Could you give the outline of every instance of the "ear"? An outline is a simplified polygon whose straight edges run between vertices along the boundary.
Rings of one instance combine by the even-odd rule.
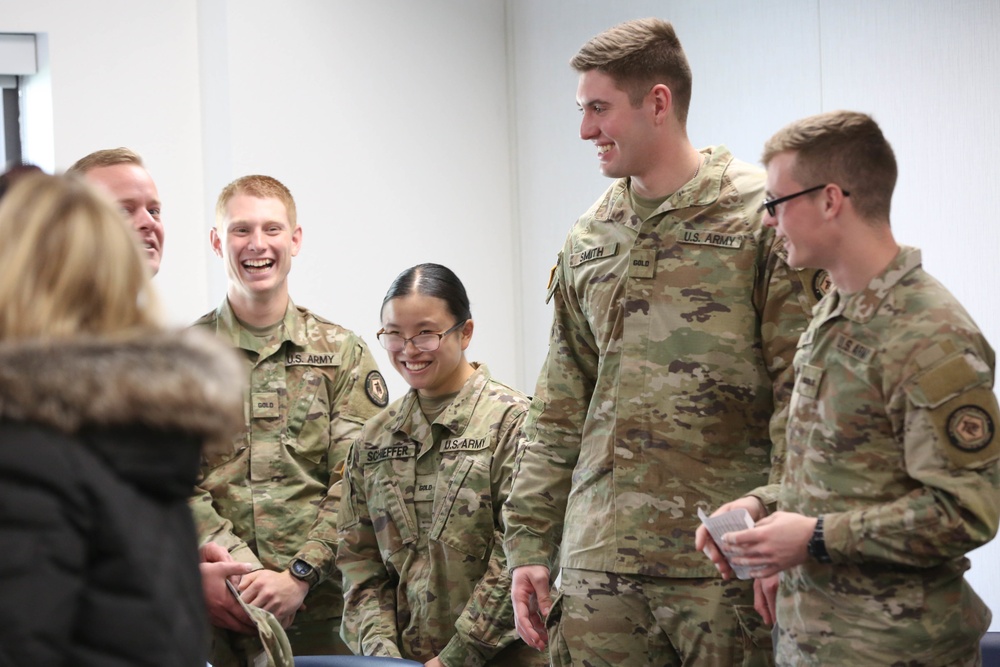
[[[471,342],[472,336],[474,329],[474,321],[470,318],[466,322],[461,329],[461,350],[466,350]]]
[[[647,94],[646,99],[652,103],[652,108],[655,120],[658,123],[665,121],[672,113],[672,93],[666,84],[656,84]]]
[[[222,240],[217,231],[214,227],[210,230],[210,244],[215,255],[221,258],[223,257],[222,248]]]
[[[845,204],[846,197],[842,189],[834,183],[830,183],[825,188],[823,192],[823,214],[826,219],[834,219],[840,215]]]
[[[301,246],[302,238],[302,234],[303,234],[301,225],[297,224],[295,229],[292,233],[292,243],[291,254],[293,257],[298,255]]]

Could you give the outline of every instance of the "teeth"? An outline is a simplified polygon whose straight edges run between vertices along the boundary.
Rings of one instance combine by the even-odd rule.
[[[407,369],[413,371],[418,371],[423,369],[430,365],[430,362],[404,362]]]
[[[599,156],[606,153],[611,150],[612,146],[611,144],[606,144],[597,146]]]
[[[273,264],[272,260],[266,259],[262,259],[258,260],[247,260],[243,262],[243,266],[250,268],[263,268],[268,267]]]

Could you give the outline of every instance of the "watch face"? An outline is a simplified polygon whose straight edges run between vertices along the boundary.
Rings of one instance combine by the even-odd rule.
[[[292,568],[291,567],[293,574],[301,577],[308,576],[312,572],[313,568],[305,562],[300,560],[293,561]]]

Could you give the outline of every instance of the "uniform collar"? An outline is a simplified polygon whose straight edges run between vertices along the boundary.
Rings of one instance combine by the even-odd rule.
[[[705,160],[697,175],[685,184],[658,207],[651,217],[671,211],[698,206],[707,206],[718,200],[722,191],[723,179],[726,170],[734,157],[724,145],[705,148],[700,151]],[[596,222],[619,222],[637,230],[642,223],[631,207],[627,191],[630,179],[624,178],[616,181],[608,191],[598,207],[593,217]]]
[[[302,318],[298,316],[298,311],[290,297],[284,315],[275,336],[264,346],[268,349],[278,349],[285,341],[289,341],[300,347],[307,347],[308,337],[305,324]],[[245,330],[235,314],[227,296],[217,310],[218,320],[224,324],[223,336],[232,346],[257,352],[262,351],[249,348],[247,339],[241,335]]]
[[[482,395],[491,376],[486,364],[471,362],[475,370],[450,405],[443,410],[434,423],[442,426],[457,436],[465,432],[472,414]],[[416,390],[410,389],[402,401],[397,417],[385,425],[387,431],[401,432],[412,438],[423,428],[427,427],[427,421],[420,408]]]
[[[834,289],[831,293],[837,298],[821,301],[821,309],[827,312],[818,314],[827,316],[840,315],[859,323],[868,323],[875,315],[881,306],[890,296],[894,288],[910,273],[922,265],[921,251],[916,248],[901,246],[896,256],[882,272],[872,279],[864,289],[847,296]]]

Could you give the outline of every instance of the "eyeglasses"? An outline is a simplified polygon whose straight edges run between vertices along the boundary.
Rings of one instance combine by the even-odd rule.
[[[790,195],[764,201],[759,208],[758,212],[762,211],[766,209],[768,214],[773,217],[776,215],[776,207],[780,204],[809,193],[825,188],[829,184],[821,184]],[[845,190],[840,190],[845,197],[851,194]]]
[[[383,348],[390,352],[402,352],[409,341],[417,350],[423,352],[433,352],[440,348],[442,339],[462,326],[468,320],[462,320],[444,332],[436,333],[422,333],[407,339],[398,334],[385,332],[384,328],[377,332],[376,336]]]

